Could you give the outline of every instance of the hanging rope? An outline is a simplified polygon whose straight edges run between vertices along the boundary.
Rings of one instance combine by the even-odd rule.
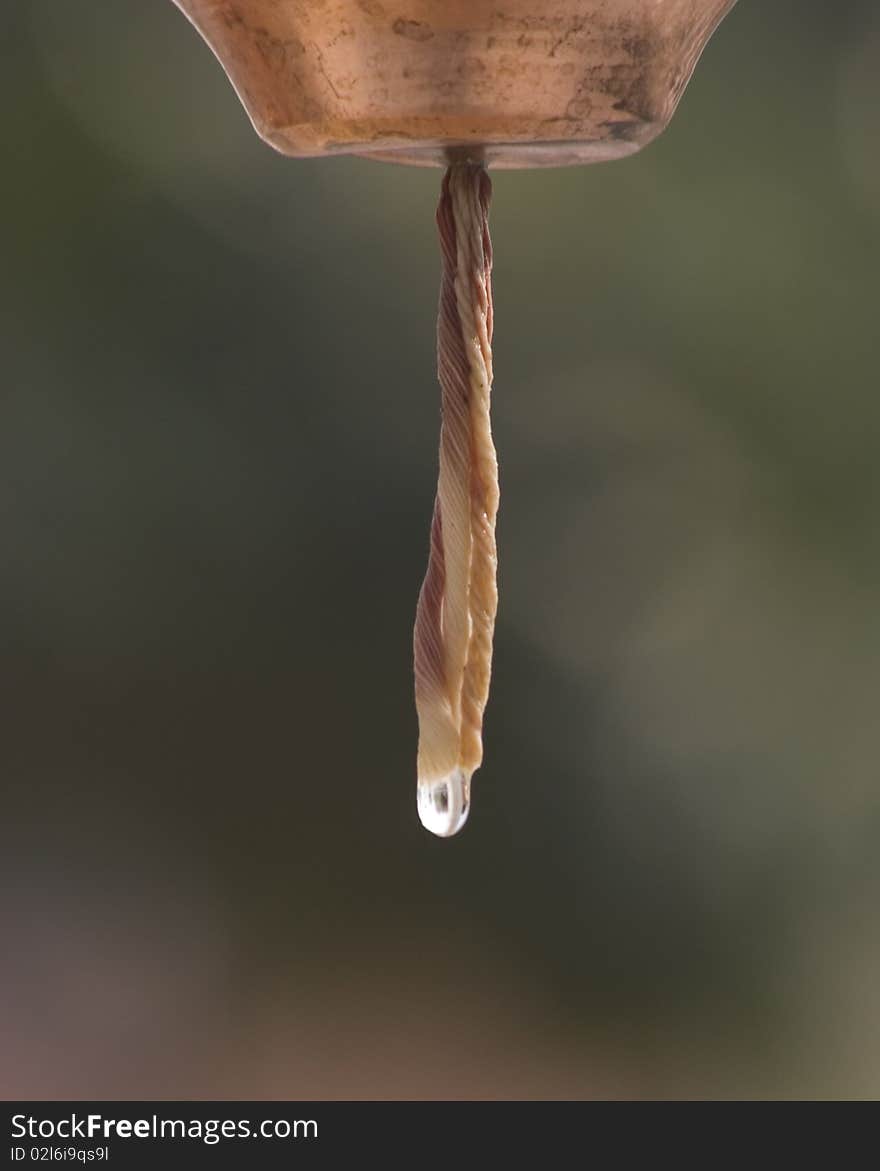
[[[415,689],[419,726],[418,783],[420,817],[427,828],[445,837],[457,831],[468,816],[470,778],[482,761],[482,721],[489,690],[494,622],[497,607],[495,523],[499,499],[497,463],[490,425],[493,320],[491,282],[492,252],[488,226],[491,183],[483,165],[466,162],[452,164],[444,176],[437,216],[442,258],[438,327],[438,371],[442,400],[438,489],[432,523],[428,568],[419,599],[414,636]]]

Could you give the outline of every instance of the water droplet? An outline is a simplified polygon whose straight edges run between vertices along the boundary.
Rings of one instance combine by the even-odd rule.
[[[437,836],[448,837],[457,833],[464,825],[468,816],[470,800],[470,775],[461,769],[456,769],[445,776],[429,780],[420,780],[417,789],[417,805],[419,817],[423,826]]]

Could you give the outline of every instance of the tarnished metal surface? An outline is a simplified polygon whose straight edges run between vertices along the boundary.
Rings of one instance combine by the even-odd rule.
[[[706,41],[735,0],[175,0],[210,44],[235,87],[259,134],[281,152],[295,156],[353,153],[417,164],[446,164],[451,151],[507,167],[583,163],[615,158],[633,152],[656,136],[668,123]]]

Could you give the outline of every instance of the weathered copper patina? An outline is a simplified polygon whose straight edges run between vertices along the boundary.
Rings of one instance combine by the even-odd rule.
[[[645,145],[666,127],[708,38],[735,0],[175,0],[216,53],[261,137],[284,154],[296,156],[354,153],[405,163],[443,166],[456,147],[496,168],[586,163],[623,157]]]

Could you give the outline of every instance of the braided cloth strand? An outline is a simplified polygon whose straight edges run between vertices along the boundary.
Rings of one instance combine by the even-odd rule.
[[[470,778],[482,761],[482,720],[490,683],[493,631],[497,605],[495,523],[499,497],[497,463],[490,427],[493,315],[491,285],[492,250],[487,222],[492,187],[484,166],[468,162],[450,165],[444,178],[437,214],[442,260],[438,324],[438,371],[442,400],[438,489],[432,522],[428,568],[420,594],[414,634],[415,688],[420,735],[418,760],[419,812],[425,827],[444,837],[457,831],[467,818]]]

